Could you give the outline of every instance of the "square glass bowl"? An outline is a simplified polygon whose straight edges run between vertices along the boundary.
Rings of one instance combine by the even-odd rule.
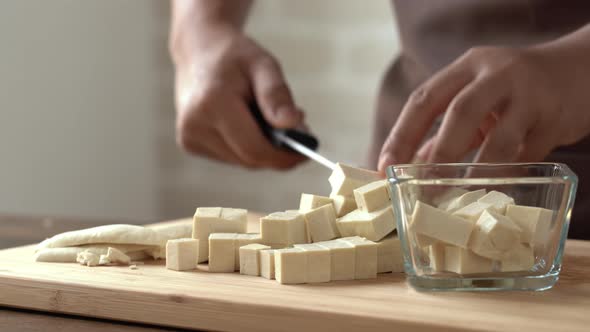
[[[478,291],[501,290],[545,290],[551,288],[558,280],[562,258],[578,181],[577,176],[564,164],[553,163],[463,164],[418,164],[390,166],[387,171],[398,232],[403,248],[405,270],[409,283],[418,290],[457,290]],[[461,208],[470,204],[465,210]]]

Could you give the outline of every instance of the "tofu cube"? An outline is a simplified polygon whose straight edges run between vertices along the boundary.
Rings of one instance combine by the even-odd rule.
[[[475,224],[468,220],[452,215],[446,212],[421,202],[417,200],[412,217],[412,228],[414,232],[433,238],[446,243],[455,245],[466,249]]]
[[[355,200],[359,210],[366,212],[373,212],[382,208],[389,204],[390,200],[389,191],[387,185],[387,180],[379,180],[370,183],[358,188],[353,190]]]
[[[444,261],[445,271],[452,272],[459,274],[469,274],[488,273],[493,272],[493,261],[489,259],[479,256],[469,250],[454,246],[446,246],[444,253]]]
[[[355,252],[355,279],[367,279],[376,278],[378,269],[378,245],[374,242],[357,236],[355,237],[348,237],[339,239],[339,240],[354,246]]]
[[[273,248],[283,248],[291,246],[294,244],[308,243],[308,239],[305,219],[304,216],[296,212],[276,212],[260,219],[260,223],[262,242],[263,244],[271,246]]]
[[[446,210],[447,206],[456,198],[470,191],[462,188],[456,187],[452,187],[447,189],[440,194],[434,197],[432,200],[433,205],[434,205],[441,209]]]
[[[275,279],[275,264],[274,266],[275,261],[274,254],[275,250],[270,249],[268,250],[260,250],[260,268],[261,276],[265,278],[270,280]]]
[[[325,205],[307,212],[303,213],[308,234],[311,242],[317,242],[330,240],[340,236],[339,232],[336,225],[336,215],[333,206],[331,205]],[[297,242],[299,244],[305,242]]]
[[[224,208],[216,207],[201,207],[196,210],[193,221],[193,232],[192,237],[199,240],[199,252],[198,263],[205,262],[208,260],[208,240],[211,233],[247,233],[247,210],[241,209]]]
[[[209,272],[223,272],[227,273],[235,271],[235,240],[238,234],[232,233],[212,233],[209,237]]]
[[[290,248],[286,249],[280,249],[275,251],[275,277],[278,282],[282,284],[299,284],[306,283],[307,269],[307,256],[305,250],[298,248]]]
[[[307,268],[306,283],[318,283],[331,281],[331,257],[330,250],[317,244],[295,244],[295,248],[303,249],[306,253],[307,257]]]
[[[445,249],[446,245],[440,242],[427,247],[430,266],[432,270],[437,272],[441,272],[445,270]]]
[[[250,233],[248,234],[236,234],[235,243],[234,242],[235,256],[234,254],[235,260],[235,271],[240,271],[240,256],[239,251],[241,247],[251,244],[258,243],[262,242],[262,239],[260,233]]]
[[[476,201],[486,195],[486,189],[481,189],[479,190],[471,191],[464,194],[454,199],[450,202],[446,208],[446,212],[454,212]]]
[[[478,220],[471,241],[470,246],[475,254],[492,259],[501,259],[503,253],[509,250],[519,244],[521,231],[519,227],[509,218],[491,210],[485,210]]]
[[[333,203],[337,217],[341,217],[349,213],[357,208],[356,202],[354,196],[331,195],[330,197],[333,201]]]
[[[343,241],[335,240],[330,241],[320,242],[317,245],[330,249],[331,261],[331,280],[354,280],[355,276],[355,247],[352,245]]]
[[[381,175],[377,172],[359,168],[352,167],[341,163],[337,163],[329,179],[332,189],[331,195],[349,196],[353,195],[353,190],[371,182],[382,179]]]
[[[513,248],[509,251],[505,253],[501,260],[501,272],[507,272],[528,271],[532,269],[535,263],[535,258],[534,253],[532,247],[524,244],[519,244]]]
[[[131,262],[131,258],[119,249],[111,247],[108,247],[106,255],[102,255],[99,257],[105,261],[103,262],[109,262],[106,264],[123,264],[127,265]],[[101,264],[99,265],[103,265],[105,264]]]
[[[393,208],[390,205],[380,210],[373,212],[366,212],[359,210],[353,211],[337,220],[337,225],[340,232],[341,236],[345,237],[356,236],[360,236],[372,241],[378,241],[382,239],[396,228],[396,224],[393,212]]]
[[[259,276],[261,271],[260,266],[260,252],[271,247],[263,245],[254,243],[252,244],[244,245],[239,248],[240,266],[239,270],[241,275],[242,274],[254,276]]]
[[[491,204],[484,203],[478,202],[474,202],[451,213],[455,216],[462,217],[460,218],[466,219],[474,223],[477,221],[483,212],[491,207]]]
[[[553,218],[553,211],[551,210],[537,207],[533,207],[516,205],[508,205],[506,211],[506,216],[512,220],[522,231],[521,242],[534,245],[544,245],[548,239]]]
[[[166,244],[166,268],[169,269],[179,271],[183,271],[196,269],[199,249],[199,240],[195,239],[174,239],[172,240],[168,240]]]
[[[326,205],[332,205],[332,199],[328,197],[322,196],[303,193],[300,199],[299,212],[304,213]]]
[[[399,238],[393,233],[390,234],[377,243],[377,273],[398,272],[404,272],[404,262],[403,255]]]
[[[514,205],[515,203],[513,198],[501,192],[497,191],[491,191],[484,196],[478,199],[478,202],[491,205],[492,208],[501,214],[505,214],[506,208],[509,205]]]

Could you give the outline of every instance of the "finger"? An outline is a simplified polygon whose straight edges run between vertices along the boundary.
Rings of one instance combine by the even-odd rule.
[[[280,128],[293,128],[300,124],[303,118],[302,112],[298,110],[295,104],[290,90],[285,79],[279,64],[275,59],[269,56],[259,58],[251,63],[249,67],[252,81],[255,98],[260,107],[264,117],[273,127]]]
[[[530,127],[534,120],[531,116],[527,116],[523,114],[524,109],[517,100],[512,100],[505,110],[496,126],[489,132],[482,145],[475,159],[476,162],[514,162],[518,159],[521,149]]]
[[[457,162],[463,160],[466,154],[470,152],[474,141],[481,140],[480,135],[480,128],[487,130],[489,119],[492,113],[508,95],[509,91],[505,88],[506,84],[500,84],[501,80],[487,79],[480,79],[472,82],[457,94],[448,107],[441,125],[438,131],[436,142],[429,157],[429,162],[435,163],[452,162]]]
[[[519,162],[534,162],[543,161],[551,152],[556,146],[556,139],[551,133],[553,132],[549,126],[543,126],[539,125],[534,127],[525,139],[521,153],[518,159]]]
[[[223,138],[230,148],[238,157],[243,163],[252,167],[270,167],[280,169],[284,169],[291,168],[306,159],[299,154],[289,152],[280,150],[274,147],[267,138],[265,138],[255,121],[244,104],[237,103],[232,108],[231,121],[219,121],[218,128]]]
[[[428,139],[417,152],[414,157],[412,161],[412,163],[425,163],[427,162],[432,149],[434,145],[436,140],[436,136],[433,136]]]
[[[194,155],[203,155],[209,158],[228,163],[235,164],[241,164],[240,160],[223,140],[218,132],[212,129],[202,128],[199,137],[195,137],[190,133],[186,133],[186,136],[178,139],[180,146],[186,151]],[[203,137],[206,137],[206,144],[204,141]]]
[[[398,163],[406,163],[410,161],[424,137],[432,125],[437,116],[444,112],[447,106],[458,92],[472,80],[473,76],[468,66],[460,60],[441,71],[419,88],[413,92],[404,107],[397,122],[391,131],[381,151],[379,163],[379,170],[384,170],[388,165]]]

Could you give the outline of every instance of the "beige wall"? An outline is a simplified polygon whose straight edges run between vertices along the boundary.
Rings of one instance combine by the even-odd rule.
[[[289,173],[266,171],[253,172],[182,154],[174,144],[172,93],[172,70],[166,53],[167,3],[159,1],[93,1],[55,0],[50,2],[9,0],[0,2],[0,157],[0,211],[7,212],[68,215],[146,220],[190,215],[197,205],[222,205],[269,211],[296,207],[300,192],[328,193],[327,170],[310,163]],[[307,110],[309,123],[321,140],[321,151],[334,160],[363,163],[369,138],[374,96],[381,72],[398,47],[388,2],[384,0],[362,1],[260,0],[256,5],[247,30],[281,60],[298,102]]]

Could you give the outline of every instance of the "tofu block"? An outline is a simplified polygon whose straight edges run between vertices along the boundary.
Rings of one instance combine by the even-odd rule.
[[[450,202],[446,208],[446,212],[454,212],[476,201],[486,195],[486,189],[481,189],[479,190],[471,191],[464,194],[454,199]]]
[[[196,269],[197,265],[199,246],[199,240],[195,239],[188,239],[185,238],[179,239],[168,240],[166,244],[166,268],[169,269],[179,271],[183,271]]]
[[[240,274],[255,276],[259,276],[261,271],[260,266],[260,252],[263,250],[270,249],[270,247],[263,245],[254,243],[239,247],[239,255],[240,269],[239,267]]]
[[[414,232],[439,240],[446,243],[455,245],[463,248],[467,248],[470,237],[474,227],[474,223],[462,218],[450,214],[446,212],[421,202],[417,200],[412,217],[412,228]]]
[[[319,245],[330,250],[331,260],[331,280],[353,280],[355,277],[355,247],[352,245],[343,241],[335,240],[330,241],[320,242],[316,244]]]
[[[359,210],[355,210],[337,220],[337,225],[340,232],[341,236],[345,237],[356,236],[360,236],[372,241],[378,241],[382,239],[396,228],[396,223],[393,212],[393,209],[390,205],[380,210],[373,212],[366,212]]]
[[[501,214],[505,214],[506,208],[509,205],[514,205],[515,203],[513,198],[501,192],[497,191],[491,191],[484,196],[478,199],[478,202],[491,205],[492,208]]]
[[[430,267],[433,271],[440,272],[445,271],[445,249],[446,245],[440,242],[429,246],[428,245],[427,249],[429,260]]]
[[[280,249],[275,251],[275,277],[278,282],[282,284],[299,284],[306,283],[307,269],[307,256],[305,250],[298,248],[290,248],[286,249]]]
[[[330,250],[317,244],[295,244],[295,248],[303,249],[306,253],[307,257],[307,268],[306,283],[318,283],[331,281],[331,257]]]
[[[299,212],[307,212],[326,205],[332,205],[332,199],[328,197],[322,196],[303,193],[300,199]]]
[[[247,234],[236,234],[234,245],[235,255],[234,253],[235,261],[235,271],[240,271],[240,260],[239,249],[244,246],[251,244],[263,242],[261,236],[259,233],[249,233]]]
[[[270,249],[268,250],[260,250],[260,268],[261,276],[265,278],[270,280],[275,279],[275,267],[274,262],[275,264],[274,254],[275,250]]]
[[[354,246],[355,252],[355,279],[371,279],[377,277],[378,265],[378,247],[376,243],[361,237],[356,236],[354,237],[348,237],[339,239],[339,240]]]
[[[223,272],[227,273],[235,271],[235,240],[238,234],[232,233],[212,233],[209,237],[209,272]]]
[[[493,261],[489,259],[476,255],[472,251],[454,246],[446,246],[444,253],[444,261],[445,271],[452,272],[459,274],[467,274],[488,273],[493,272]]]
[[[208,260],[208,248],[209,250],[208,240],[211,233],[247,233],[247,210],[241,209],[224,208],[218,207],[201,207],[196,210],[193,221],[193,232],[192,237],[199,240],[199,252],[198,263],[205,262]]]
[[[480,256],[486,257],[492,259],[501,259],[503,253],[509,250],[519,244],[521,231],[519,227],[511,220],[507,217],[500,214],[490,209],[484,211],[478,220],[471,240],[470,247],[474,252]]]
[[[387,236],[377,243],[377,273],[398,272],[404,272],[404,263],[402,250],[400,241],[396,234],[392,233]]]
[[[307,231],[311,242],[317,242],[330,240],[340,236],[339,232],[336,225],[336,215],[332,204],[328,204],[304,213],[303,214]],[[306,242],[297,242],[301,244]]]
[[[260,226],[262,239],[261,243],[272,247],[273,248],[283,248],[291,246],[294,244],[308,243],[308,240],[305,217],[297,212],[276,212],[260,219]]]
[[[337,217],[341,217],[358,208],[357,207],[356,202],[354,196],[331,195],[330,197],[333,201],[333,203]]]
[[[505,253],[501,260],[501,272],[508,272],[527,271],[532,269],[535,263],[535,258],[533,248],[525,244],[519,244],[513,248],[509,251]]]
[[[370,183],[358,188],[353,190],[354,197],[359,210],[366,212],[373,212],[382,209],[384,206],[389,205],[390,197],[387,185],[387,180],[379,180]]]
[[[456,198],[470,191],[462,188],[455,187],[451,187],[444,191],[440,194],[434,197],[432,200],[433,205],[434,205],[441,209],[446,210],[447,206]]]
[[[478,220],[481,215],[485,210],[490,208],[491,204],[484,203],[478,202],[474,202],[464,207],[459,209],[452,213],[453,215],[469,220],[474,223]]]
[[[522,231],[521,242],[534,245],[544,245],[548,239],[553,218],[553,211],[551,210],[537,207],[533,207],[516,205],[508,205],[506,211],[506,216],[512,220]]]
[[[349,196],[353,195],[353,190],[371,182],[382,179],[381,175],[377,172],[373,171],[349,166],[338,162],[329,179],[329,183],[331,184],[332,190],[331,195]]]

